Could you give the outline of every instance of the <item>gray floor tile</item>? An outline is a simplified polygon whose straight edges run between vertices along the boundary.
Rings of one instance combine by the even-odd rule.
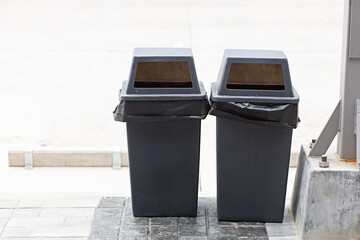
[[[122,219],[122,225],[125,226],[148,226],[149,224],[149,218],[142,217],[138,217],[126,216]]]
[[[270,235],[269,240],[297,240],[301,239],[295,236],[281,236],[283,237],[278,236],[272,237]]]
[[[236,223],[238,227],[265,227],[265,223],[255,222],[234,222]]]
[[[94,219],[92,224],[93,228],[100,228],[105,227],[112,228],[116,228],[120,229],[121,223],[121,219],[105,219],[107,220]]]
[[[123,208],[125,202],[125,198],[119,197],[103,197],[100,202],[98,207],[101,208]]]
[[[150,237],[145,236],[141,237],[143,236],[128,237],[121,236],[117,239],[120,240],[150,240]]]
[[[266,236],[262,237],[249,237],[243,238],[245,237],[239,237],[239,240],[266,240],[270,239]]]
[[[205,202],[207,206],[212,204],[216,204],[217,202],[216,198],[214,197],[206,197],[208,198],[204,198]]]
[[[220,221],[216,218],[218,217],[211,217],[207,218],[209,219],[209,225],[212,226],[231,226],[236,227],[237,225],[238,224],[234,222]]]
[[[267,232],[265,228],[266,227],[238,227],[237,230],[237,235],[241,237],[245,237],[260,238],[266,238],[267,236]]]
[[[207,231],[206,226],[179,226],[179,236],[207,236]]]
[[[133,216],[132,206],[130,205],[125,205],[124,208],[124,215],[127,216]]]
[[[176,226],[151,226],[150,231],[150,235],[153,236],[160,236],[164,237],[169,236],[173,236],[177,237],[178,233],[178,227]]]
[[[198,206],[205,206],[206,204],[206,199],[208,198],[203,197],[199,197],[198,200]]]
[[[178,237],[176,236],[151,236],[147,239],[150,240],[178,240]]]
[[[209,238],[205,237],[201,237],[197,236],[197,237],[192,236],[190,237],[185,236],[182,236],[178,237],[178,240],[206,240]]]
[[[105,229],[114,230],[120,230],[121,226],[118,224],[104,224],[100,225],[100,224],[98,225],[92,225],[92,230],[101,230]]]
[[[202,216],[198,217],[180,217],[179,220],[179,224],[180,226],[184,225],[191,226],[206,226],[206,220],[205,216]]]
[[[142,240],[147,239],[160,240],[164,239],[169,240],[175,239],[186,240],[231,240],[235,239],[258,240],[263,240],[268,239],[268,234],[264,223],[252,222],[232,222],[218,221],[216,214],[216,198],[199,198],[199,210],[202,214],[196,217],[155,217],[149,218],[132,216],[131,202],[130,198],[123,199],[119,198],[102,198],[99,204],[100,207],[96,210],[91,233],[91,238],[108,239],[112,240],[118,236],[121,239],[137,239]],[[290,227],[295,234],[291,224],[291,214],[285,210],[284,215],[284,223],[280,224],[266,224],[267,229],[269,229],[270,236],[283,237],[288,237],[292,240],[292,235],[287,235]],[[123,207],[114,208],[110,207],[113,201],[123,202]]]
[[[108,227],[110,226],[102,227],[95,227],[93,226],[91,230],[90,237],[93,238],[98,237],[96,238],[105,237],[118,237],[119,233],[119,228],[117,227]]]
[[[197,214],[197,216],[205,216],[206,208],[207,207],[201,206],[203,207],[198,207]]]
[[[207,240],[207,237],[203,236],[189,236],[191,237],[187,236],[181,236],[177,238],[179,239],[177,240]]]
[[[208,236],[208,240],[238,240],[242,238],[235,236],[210,236],[209,238]],[[244,240],[246,240],[245,238]]]
[[[235,227],[225,226],[210,226],[209,229],[209,235],[212,236],[222,237],[225,236],[237,236],[237,229]]]
[[[101,218],[94,218],[93,221],[92,226],[95,227],[99,227],[120,228],[121,223],[121,219],[115,219],[109,218],[111,219]]]
[[[91,237],[87,240],[118,240],[118,237]],[[65,238],[64,240],[66,240]]]
[[[148,236],[149,232],[149,227],[145,226],[136,227],[130,226],[124,226],[120,229],[120,233],[119,235],[123,237],[139,237]]]
[[[291,223],[284,224],[278,223],[268,223],[267,225],[266,223],[266,228],[269,235],[270,236],[296,236],[296,233]]]
[[[132,199],[128,197],[126,198],[125,199],[125,205],[131,205],[132,203]]]
[[[178,222],[178,218],[176,217],[155,217],[153,218],[149,218],[151,219],[151,223],[152,227],[154,225],[164,225],[164,226],[166,225],[177,226]]]
[[[217,217],[217,209],[216,205],[210,204],[212,205],[207,205],[206,209],[208,216],[213,217]]]
[[[108,217],[110,216],[114,216],[119,217],[117,216],[122,216],[122,209],[118,208],[98,208],[95,214],[97,216],[103,217],[104,216]]]

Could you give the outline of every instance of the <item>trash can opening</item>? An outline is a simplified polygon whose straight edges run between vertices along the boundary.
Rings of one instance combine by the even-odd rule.
[[[160,61],[158,62],[138,62],[135,77],[134,88],[192,88],[192,82],[190,72],[189,65],[187,61]]]
[[[245,89],[268,90],[284,90],[285,88],[283,72],[281,64],[250,63],[232,63],[230,67],[226,89]]]

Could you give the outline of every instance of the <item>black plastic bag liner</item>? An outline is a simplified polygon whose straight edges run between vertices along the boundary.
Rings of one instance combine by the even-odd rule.
[[[161,100],[153,101],[155,100],[145,101],[136,101],[120,100],[119,104],[114,111],[113,114],[115,120],[123,122],[136,121],[176,120],[185,119],[205,119],[209,111],[210,107],[209,101],[206,99],[200,99],[198,100]]]
[[[251,123],[269,126],[284,128],[296,128],[300,120],[298,117],[298,104],[292,103],[281,104],[275,103],[261,103],[239,102],[216,102],[211,100],[211,108],[209,114],[220,117]]]

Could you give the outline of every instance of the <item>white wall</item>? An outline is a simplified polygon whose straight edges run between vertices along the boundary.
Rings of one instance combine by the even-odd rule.
[[[173,1],[95,0],[1,0],[0,5],[0,145],[9,147],[27,145],[86,147],[107,147],[115,145],[126,146],[125,125],[112,120],[112,111],[117,103],[117,93],[123,79],[127,79],[130,67],[132,48],[141,46],[192,47],[199,80],[203,81],[209,92],[211,82],[216,81],[223,50],[229,48],[280,49],[288,56],[293,83],[300,96],[300,117],[302,121],[294,133],[293,152],[299,152],[300,144],[309,142],[311,138],[316,138],[338,101],[340,65],[343,1],[337,0],[276,0],[272,1],[264,0]],[[203,122],[202,137],[202,162],[215,161],[215,118],[210,116]]]

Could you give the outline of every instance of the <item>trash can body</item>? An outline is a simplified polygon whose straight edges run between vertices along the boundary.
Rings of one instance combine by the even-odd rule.
[[[138,122],[127,122],[127,131],[128,147],[133,215],[137,217],[144,216],[154,217],[167,216],[196,216],[197,211],[198,180],[200,145],[200,128],[201,124],[200,120],[193,120],[156,121]]]
[[[228,221],[282,222],[283,217],[291,144],[292,132],[292,128],[280,128],[258,125],[219,117],[216,118],[217,149],[217,191],[218,219]]]
[[[118,121],[126,122],[131,186],[133,215],[137,217],[194,217],[197,213],[197,205],[199,170],[201,120],[207,116],[210,106],[203,84],[197,80],[194,62],[191,49],[179,48],[135,48],[129,80],[124,82],[120,94],[120,102],[114,112],[114,118]]]
[[[217,207],[218,219],[224,221],[282,222],[283,218],[293,128],[296,128],[298,121],[297,115],[299,98],[291,83],[287,59],[281,51],[235,50],[226,50],[220,70],[218,82],[212,83],[211,98],[211,107],[210,114],[216,116],[217,170]]]

